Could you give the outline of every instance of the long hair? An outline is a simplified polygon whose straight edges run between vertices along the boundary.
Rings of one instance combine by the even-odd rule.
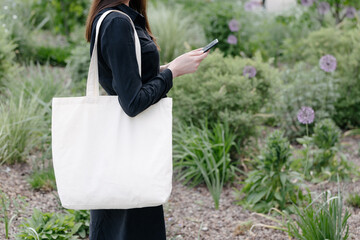
[[[88,43],[89,41],[90,43],[91,39],[92,25],[96,15],[103,9],[116,6],[124,2],[124,0],[93,0],[87,19],[86,26],[86,30],[85,37]],[[151,31],[147,15],[147,0],[131,0],[129,4],[129,8],[130,7],[138,12],[144,16],[146,21],[146,25],[145,26],[147,31],[152,38],[156,45],[159,47],[156,42],[156,40]]]

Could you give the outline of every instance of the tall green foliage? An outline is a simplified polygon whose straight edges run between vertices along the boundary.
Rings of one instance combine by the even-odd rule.
[[[39,141],[39,132],[42,127],[41,115],[39,111],[37,96],[27,99],[24,96],[24,92],[21,92],[19,96],[15,96],[11,95],[10,98],[0,102],[0,144],[1,148],[0,151],[0,164],[5,162],[10,163],[20,162],[25,160],[29,152]]]
[[[235,161],[231,161],[230,156],[230,152],[235,144],[235,137],[231,132],[228,126],[220,123],[215,124],[209,128],[206,123],[202,123],[200,128],[193,125],[187,126],[180,125],[174,135],[174,167],[179,180],[189,184],[195,186],[201,183],[205,183],[211,194],[215,203],[215,208],[218,209],[221,192],[224,184],[235,178],[237,169]]]
[[[3,222],[4,224],[5,233],[5,237],[6,239],[10,239],[10,231],[12,224],[15,219],[20,213],[20,211],[23,206],[21,205],[25,203],[25,202],[24,198],[19,196],[15,199],[11,198],[0,189],[0,223]]]
[[[67,77],[62,70],[54,68],[30,65],[29,67],[21,69],[15,74],[13,74],[12,80],[5,83],[6,89],[0,103],[0,163],[6,162],[11,163],[24,161],[28,153],[35,148],[43,150],[43,157],[49,157],[51,137],[50,131],[51,127],[51,103],[52,97],[57,96],[66,95],[70,82],[66,83]],[[41,165],[39,163],[35,169]],[[40,157],[39,160],[45,160]],[[27,76],[25,80],[23,76]]]
[[[14,66],[14,61],[15,55],[14,51],[16,47],[16,46],[10,39],[9,35],[4,27],[0,26],[0,94],[3,90],[4,84],[9,73],[10,73],[15,69]],[[1,20],[1,16],[0,14],[0,18]]]
[[[347,209],[344,211],[343,199],[340,190],[336,196],[332,196],[330,192],[323,192],[318,198],[313,201],[306,208],[296,208],[296,214],[295,221],[288,221],[288,229],[290,236],[300,240],[321,240],[325,239],[338,240],[345,240],[349,238],[349,229],[348,220],[351,215]]]

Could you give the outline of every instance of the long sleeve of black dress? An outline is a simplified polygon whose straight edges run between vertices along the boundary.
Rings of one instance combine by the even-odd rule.
[[[138,65],[135,52],[135,41],[134,30],[128,18],[126,16],[122,17],[110,17],[105,19],[101,27],[100,43],[100,52],[105,63],[111,71],[112,75],[112,87],[118,96],[119,103],[128,116],[135,116],[164,97],[171,88],[173,84],[172,79],[172,72],[168,69],[160,73],[143,83],[142,79],[138,71]],[[147,65],[145,63],[142,70],[146,75]],[[146,57],[142,61],[149,61]]]

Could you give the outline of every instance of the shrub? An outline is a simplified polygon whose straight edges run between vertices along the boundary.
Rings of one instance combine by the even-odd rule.
[[[16,46],[16,54],[17,60],[28,60],[34,54],[34,50],[32,46],[32,42],[30,37],[32,32],[36,27],[32,19],[34,14],[34,12],[30,10],[34,0],[2,0],[2,6],[0,9],[0,14],[2,17],[2,27],[4,27],[9,35],[10,39]]]
[[[200,128],[193,125],[187,126],[180,125],[174,135],[174,168],[178,176],[178,179],[186,184],[189,183],[193,186],[203,183],[206,184],[214,200],[216,209],[218,209],[220,196],[223,185],[227,182],[232,180],[236,175],[236,162],[230,160],[230,152],[234,145],[235,136],[231,132],[228,126],[218,123],[210,128],[203,122]]]
[[[66,65],[66,61],[70,56],[70,48],[57,47],[41,46],[40,47],[36,47],[36,52],[35,52],[33,57],[34,61],[38,62],[42,64],[50,63],[53,66],[64,66]]]
[[[356,7],[359,9],[360,6],[359,1],[355,0],[340,0],[336,1],[330,0],[325,0],[321,2],[325,2],[328,3],[329,8],[325,13],[321,12],[318,11],[319,6],[320,2],[315,1],[314,3],[309,6],[305,7],[309,8],[310,12],[315,15],[316,14],[319,21],[324,25],[325,19],[329,14],[335,20],[333,24],[338,24],[342,22],[347,16],[346,9],[349,7]],[[352,18],[356,20],[356,17],[352,17]],[[299,4],[300,3],[302,1],[298,0]],[[355,11],[355,15],[357,14]]]
[[[6,34],[6,29],[1,26],[0,27],[0,93],[2,92],[1,88],[5,87],[4,86],[5,79],[8,73],[10,73],[14,68],[13,69],[15,55],[14,51],[16,47],[16,45],[12,43],[13,42],[9,40],[9,37],[7,33]],[[1,15],[0,18],[1,20]]]
[[[204,33],[202,27],[195,23],[192,16],[183,12],[179,5],[166,6],[165,4],[157,3],[154,5],[150,5],[149,10],[149,21],[153,32],[161,49],[160,52],[160,57],[161,63],[167,63],[171,61],[176,57],[180,55],[186,51],[190,50],[190,46],[193,48],[201,47],[206,44]]]
[[[293,211],[291,204],[296,204],[305,199],[300,188],[296,183],[302,179],[299,174],[290,170],[290,158],[291,154],[290,149],[290,144],[281,131],[275,131],[268,137],[266,146],[258,160],[258,165],[255,170],[251,171],[245,181],[244,186],[241,192],[245,193],[245,197],[240,203],[258,212],[267,212],[272,208],[277,208],[281,210],[287,209]]]
[[[76,0],[68,1],[54,0],[50,1],[46,0],[39,0],[34,2],[31,7],[36,14],[37,15],[33,18],[37,23],[44,21],[44,19],[48,19],[44,27],[48,29],[53,29],[55,33],[60,33],[66,36],[68,36],[73,29],[79,24],[84,25],[86,19],[88,8],[90,5],[88,0]]]
[[[24,220],[20,225],[20,230],[16,237],[16,239],[26,240],[49,239],[70,240],[74,240],[79,238],[75,235],[82,223],[75,223],[75,217],[69,214],[49,213],[42,213],[40,210],[34,209],[33,215],[29,218]]]
[[[174,87],[169,94],[174,100],[174,117],[180,121],[191,122],[198,126],[202,120],[208,119],[210,125],[219,121],[229,124],[229,127],[237,136],[236,142],[242,144],[251,136],[255,134],[256,125],[260,122],[260,118],[257,114],[264,105],[272,100],[272,88],[276,83],[277,71],[272,68],[267,64],[262,62],[261,57],[257,56],[254,60],[237,57],[233,58],[224,58],[219,51],[215,51],[208,56],[203,62],[195,74],[185,75],[181,77],[174,82]],[[245,66],[253,66],[257,72],[255,78],[250,78],[243,76],[243,70]]]
[[[358,43],[360,40],[360,36],[358,33],[358,29],[347,29],[347,27],[339,28],[326,28],[313,32],[299,43],[296,51],[288,54],[299,60],[304,60],[308,63],[314,66],[318,66],[320,58],[327,54],[333,55],[337,60],[338,66],[334,74],[335,79],[340,79],[338,90],[340,96],[335,103],[335,110],[332,117],[338,126],[342,128],[350,128],[360,126],[360,76],[359,72],[360,66],[360,47]]]
[[[243,55],[250,57],[254,56],[256,52],[261,52],[264,59],[275,58],[275,63],[277,63],[277,58],[282,55],[282,45],[286,39],[298,39],[306,36],[309,31],[319,26],[314,24],[312,20],[302,16],[298,8],[291,9],[286,15],[279,16],[267,11],[264,11],[260,8],[253,11],[246,11],[244,4],[239,1],[213,1],[206,3],[202,2],[202,6],[204,13],[200,14],[199,20],[204,27],[208,41],[218,38],[221,42],[217,45],[225,55],[230,55],[234,56]],[[237,22],[239,27],[231,29],[229,23],[234,21]],[[229,41],[231,35],[234,42]]]
[[[311,239],[318,240],[323,239],[346,240],[349,236],[349,226],[347,221],[351,215],[347,210],[343,211],[343,198],[339,190],[338,195],[332,196],[330,193],[326,192],[321,195],[305,208],[296,208],[296,220],[288,222],[288,231],[290,236],[300,240],[307,240]],[[323,197],[322,201],[318,199]]]
[[[293,140],[297,137],[305,135],[306,129],[305,125],[301,125],[297,120],[297,113],[301,108],[303,106],[308,106],[314,109],[315,113],[315,121],[320,121],[323,119],[331,117],[335,114],[335,105],[340,96],[338,92],[338,84],[339,80],[316,67],[312,68],[303,63],[299,63],[292,69],[286,69],[281,76],[282,83],[278,96],[278,104],[273,107],[281,127],[286,131],[286,136]],[[310,132],[314,131],[312,124],[310,127]]]

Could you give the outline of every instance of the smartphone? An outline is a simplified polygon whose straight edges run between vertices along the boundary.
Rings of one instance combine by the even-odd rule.
[[[208,51],[212,48],[217,45],[219,41],[217,40],[219,39],[215,39],[215,40],[208,44],[207,46],[203,47],[203,51],[204,53]]]

